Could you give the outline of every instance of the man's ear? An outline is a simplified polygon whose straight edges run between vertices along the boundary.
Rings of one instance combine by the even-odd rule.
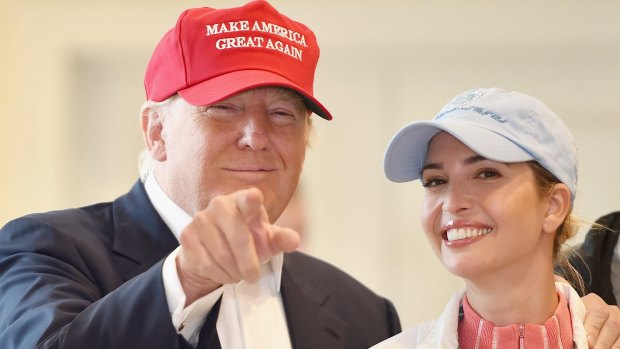
[[[166,148],[164,128],[161,116],[155,109],[146,106],[141,113],[141,127],[146,147],[154,160],[162,162],[166,160]]]
[[[558,183],[554,185],[548,198],[548,209],[546,213],[543,228],[544,232],[549,233],[555,233],[560,225],[562,224],[569,213],[572,205],[569,187],[562,183]]]

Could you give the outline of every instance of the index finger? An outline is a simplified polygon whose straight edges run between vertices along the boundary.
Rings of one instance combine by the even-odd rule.
[[[242,215],[246,220],[249,223],[256,218],[262,216],[263,198],[262,192],[258,189],[254,188],[249,188],[236,193],[236,204],[237,208]]]
[[[230,221],[232,225],[222,230],[226,236],[233,254],[237,262],[238,267],[244,278],[252,282],[257,280],[259,276],[260,262],[261,241],[265,239],[261,235],[267,234],[265,227],[268,223],[268,221],[263,204],[263,197],[261,191],[255,188],[250,188],[235,193],[235,205],[241,219]]]

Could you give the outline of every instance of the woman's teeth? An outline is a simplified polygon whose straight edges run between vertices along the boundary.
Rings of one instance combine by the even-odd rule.
[[[448,241],[453,241],[460,240],[468,238],[476,237],[485,235],[490,233],[493,230],[490,228],[459,228],[457,229],[449,229],[447,232],[447,237]]]

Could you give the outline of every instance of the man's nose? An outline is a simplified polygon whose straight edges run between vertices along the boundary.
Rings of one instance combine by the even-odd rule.
[[[239,149],[249,148],[256,151],[265,150],[268,148],[269,142],[269,122],[266,115],[261,115],[256,114],[247,116],[242,125],[241,137],[239,138],[238,145]]]

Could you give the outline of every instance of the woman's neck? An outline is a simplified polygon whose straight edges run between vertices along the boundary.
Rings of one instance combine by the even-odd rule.
[[[465,280],[467,297],[470,305],[481,317],[497,326],[503,326],[520,323],[543,324],[553,315],[558,303],[552,266],[539,266],[536,271],[522,272],[517,270],[505,271],[492,275]]]

